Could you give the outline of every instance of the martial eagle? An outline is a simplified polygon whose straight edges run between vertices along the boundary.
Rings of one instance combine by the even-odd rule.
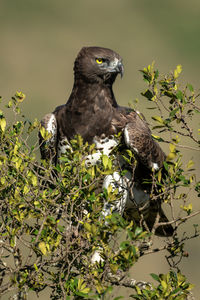
[[[132,191],[134,196],[132,198],[128,190],[128,182],[130,179],[128,175],[123,177],[117,172],[106,177],[103,186],[107,188],[109,184],[113,185],[117,184],[122,194],[121,200],[111,208],[106,202],[102,214],[105,216],[112,211],[116,211],[123,215],[125,211],[131,212],[134,219],[135,210],[136,206],[141,207],[145,206],[149,209],[146,215],[146,223],[151,230],[156,218],[159,214],[159,222],[167,222],[168,220],[161,207],[161,199],[151,201],[147,190],[145,190],[142,184],[142,180],[149,174],[161,168],[166,157],[160,146],[152,137],[151,132],[146,121],[140,113],[129,108],[118,105],[113,92],[112,86],[118,74],[123,75],[124,68],[121,57],[114,51],[106,48],[98,47],[84,47],[78,54],[74,64],[74,85],[70,96],[66,104],[57,107],[53,113],[45,115],[40,124],[52,135],[48,141],[44,141],[40,134],[41,155],[42,159],[49,159],[56,163],[63,152],[64,154],[70,146],[70,140],[76,135],[81,135],[85,141],[95,144],[97,151],[96,156],[90,157],[93,164],[100,158],[101,153],[109,154],[116,145],[115,135],[122,131],[124,147],[128,148],[134,153],[138,163],[135,172],[135,181]],[[173,229],[171,225],[157,227],[156,234],[163,236],[169,236],[173,234]]]

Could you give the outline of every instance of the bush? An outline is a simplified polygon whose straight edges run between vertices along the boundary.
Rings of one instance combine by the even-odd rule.
[[[146,227],[142,227],[133,220],[129,221],[115,213],[106,217],[106,223],[101,216],[105,198],[110,204],[119,197],[118,190],[110,187],[106,190],[101,188],[102,182],[105,175],[111,174],[120,167],[115,163],[115,156],[120,150],[120,146],[111,156],[102,155],[101,160],[97,165],[86,167],[85,160],[87,156],[95,152],[94,145],[84,144],[82,139],[79,135],[71,141],[72,151],[68,151],[61,159],[63,163],[53,166],[47,162],[38,160],[38,143],[33,144],[33,136],[41,129],[38,120],[30,122],[21,114],[20,105],[25,97],[22,93],[18,93],[7,103],[6,108],[13,111],[15,121],[11,124],[7,124],[4,112],[0,110],[0,163],[1,167],[0,186],[1,205],[0,230],[1,238],[0,242],[1,252],[0,266],[1,276],[0,296],[12,291],[13,299],[25,299],[31,289],[39,296],[42,290],[49,288],[51,292],[51,299],[104,299],[111,294],[115,285],[132,288],[131,299],[185,299],[189,297],[192,286],[182,274],[178,267],[179,261],[188,255],[184,248],[184,241],[199,236],[198,225],[194,224],[194,232],[190,237],[187,233],[180,237],[177,231],[181,225],[200,212],[193,210],[188,194],[192,190],[200,197],[200,183],[196,177],[193,163],[190,159],[185,168],[183,164],[180,141],[181,136],[194,142],[199,151],[200,142],[197,134],[190,124],[191,118],[200,113],[199,96],[195,94],[193,87],[188,84],[184,89],[180,89],[177,80],[181,71],[180,65],[173,73],[160,77],[153,64],[141,71],[148,86],[147,90],[142,94],[152,104],[151,108],[157,109],[158,114],[152,117],[155,123],[153,127],[154,137],[157,141],[168,143],[170,149],[164,167],[167,176],[163,177],[160,169],[153,177],[152,181],[157,193],[162,196],[164,204],[170,207],[172,219],[168,222],[174,226],[174,235],[163,242],[163,246],[158,249],[154,247],[153,238],[156,229],[162,224],[156,221],[151,231]],[[141,282],[129,278],[128,273],[129,269],[144,255],[164,250],[169,264],[169,274],[150,274],[157,284]],[[91,264],[91,257],[97,249],[101,249],[102,262]],[[134,155],[128,150],[121,154],[126,157],[127,162],[133,163]],[[158,194],[151,194],[151,201],[155,200]],[[43,136],[47,138],[49,134],[42,129]],[[159,135],[165,131],[165,138]],[[114,299],[123,299],[122,295]]]

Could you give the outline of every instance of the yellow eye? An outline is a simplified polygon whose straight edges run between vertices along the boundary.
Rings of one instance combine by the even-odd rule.
[[[103,62],[103,60],[98,58],[96,58],[97,65],[98,64],[102,64]]]

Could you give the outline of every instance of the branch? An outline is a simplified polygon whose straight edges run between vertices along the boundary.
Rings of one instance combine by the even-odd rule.
[[[187,216],[181,218],[181,217],[178,218],[174,220],[167,222],[163,222],[156,224],[156,227],[169,225],[172,224],[176,223],[176,222],[180,221],[177,226],[178,226],[186,220],[191,218],[199,214],[200,214],[200,210],[199,210],[195,212],[194,213]]]
[[[129,278],[124,272],[120,271],[118,271],[117,274],[113,274],[110,272],[107,273],[107,275],[106,280],[111,283],[115,285],[120,286],[131,288],[135,288],[136,286],[140,288],[140,289],[144,289],[148,287],[152,287],[150,283],[142,281],[138,281],[132,278]]]
[[[106,278],[108,282],[114,285],[129,288],[135,289],[135,287],[137,287],[141,289],[139,290],[143,290],[147,288],[148,287],[151,289],[149,290],[153,290],[153,287],[151,283],[142,281],[138,281],[132,278],[129,278],[124,272],[120,271],[118,271],[118,274],[113,274],[109,272],[108,271],[107,278]],[[186,300],[196,300],[190,291],[189,294],[187,296]]]

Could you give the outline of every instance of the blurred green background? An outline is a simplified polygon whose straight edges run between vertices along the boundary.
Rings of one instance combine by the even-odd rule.
[[[132,0],[105,0],[99,1],[87,0],[0,0],[0,95],[7,100],[14,94],[16,90],[25,92],[27,98],[23,105],[24,112],[31,121],[35,118],[41,119],[44,114],[52,111],[56,106],[66,102],[71,91],[73,82],[73,62],[79,50],[84,46],[103,46],[113,49],[123,57],[125,72],[123,80],[117,79],[114,88],[116,98],[120,104],[125,105],[136,98],[140,99],[139,108],[150,121],[149,111],[145,109],[148,102],[139,94],[145,87],[142,77],[138,71],[155,60],[157,68],[163,73],[173,70],[180,63],[183,67],[182,83],[191,83],[198,91],[200,83],[199,71],[200,67],[200,2],[193,0],[188,1]],[[181,263],[182,271],[195,286],[196,299],[199,299],[200,287],[200,243],[198,239],[186,242],[186,249],[189,253],[189,258],[185,258]],[[168,266],[162,253],[144,257],[132,270],[132,276],[139,280],[150,280],[149,273],[168,272]],[[188,151],[185,155],[189,158],[193,157],[199,166],[199,154]],[[198,217],[188,225],[182,229],[191,232],[192,223],[200,223],[200,218]],[[47,299],[48,295],[44,292],[39,299]],[[194,205],[196,209],[200,206],[195,199]],[[121,295],[125,292],[120,290],[117,295]],[[34,294],[28,299],[35,299]]]

